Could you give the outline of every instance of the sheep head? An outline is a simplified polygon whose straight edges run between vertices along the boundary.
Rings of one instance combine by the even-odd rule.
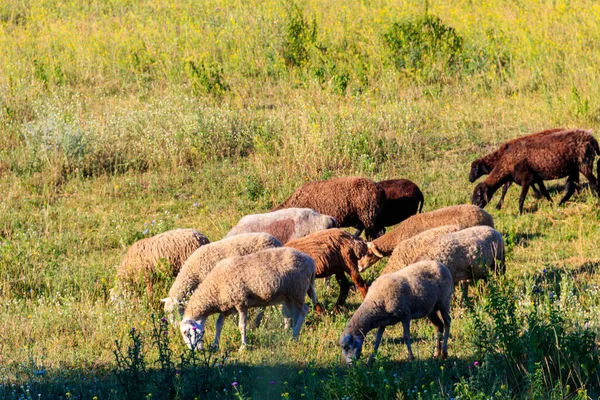
[[[481,159],[477,159],[472,162],[471,167],[469,178],[469,180],[471,183],[478,179],[480,177],[485,174],[489,174],[490,170],[489,166]]]
[[[191,350],[200,349],[200,351],[203,347],[202,341],[204,333],[204,325],[205,319],[200,319],[199,321],[195,321],[189,318],[186,318],[180,322],[180,331],[183,337],[184,341],[188,346]]]
[[[474,190],[472,198],[472,204],[476,205],[483,208],[487,205],[490,199],[489,190],[489,186],[484,182],[477,184]]]
[[[341,347],[343,356],[345,360],[348,365],[352,364],[354,361],[359,359],[362,351],[363,341],[362,337],[342,333],[339,343]]]
[[[361,272],[365,270],[377,262],[384,257],[382,253],[378,250],[375,244],[371,242],[367,242],[367,254],[360,258],[358,262],[359,272]]]

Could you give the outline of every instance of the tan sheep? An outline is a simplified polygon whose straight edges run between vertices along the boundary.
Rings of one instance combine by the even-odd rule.
[[[202,338],[207,317],[216,313],[221,314],[217,320],[214,346],[218,347],[220,333],[226,316],[237,312],[239,316],[239,324],[242,340],[242,348],[246,347],[246,321],[249,308],[280,304],[284,305],[284,315],[292,318],[293,326],[293,338],[297,338],[308,310],[304,300],[308,293],[314,305],[318,304],[314,288],[315,276],[315,265],[313,260],[307,255],[294,249],[284,247],[262,250],[249,255],[229,258],[220,261],[205,278],[192,295],[185,310],[183,319],[179,325],[184,341],[191,349],[202,348]]]
[[[392,254],[388,265],[384,271],[388,269],[392,259],[394,259],[406,261],[406,265],[410,264],[417,256],[423,252],[424,246],[428,245],[435,238],[454,232],[461,230],[461,227],[457,225],[444,225],[436,228],[429,229],[412,237],[402,241],[397,245]],[[359,271],[363,271],[359,266]],[[390,270],[389,272],[394,272]]]
[[[281,242],[274,237],[266,233],[247,233],[234,236],[203,246],[198,249],[186,260],[169,291],[169,296],[161,300],[164,304],[164,309],[166,313],[171,314],[175,305],[178,305],[179,315],[183,314],[187,301],[196,288],[220,260],[230,257],[247,255],[263,249],[279,247],[282,246]]]
[[[468,281],[487,278],[488,272],[505,273],[505,248],[502,235],[494,229],[487,226],[477,226],[425,240],[418,240],[419,236],[425,235],[428,231],[402,242],[394,251],[387,265],[382,274],[392,273],[405,267],[414,262],[425,260],[435,260],[447,266],[451,273],[455,284],[462,283],[462,300],[467,301]],[[412,256],[403,244],[408,241],[420,242],[421,248],[415,247]]]
[[[192,253],[200,247],[209,243],[208,237],[193,229],[175,229],[147,238],[139,240],[131,245],[117,270],[117,278],[119,282],[124,283],[138,282],[144,280],[148,294],[152,293],[153,285],[157,276],[162,273],[173,277],[177,275],[182,265]],[[167,269],[164,271],[159,271],[162,262]]]
[[[445,225],[457,225],[463,229],[474,226],[483,225],[494,227],[494,223],[491,215],[479,207],[472,205],[459,205],[448,207],[425,213],[418,214],[411,217],[399,224],[396,228],[373,241],[366,244],[369,248],[368,254],[359,261],[359,267],[361,271],[371,266],[384,257],[391,255],[393,251],[400,242],[416,235],[426,230]]]
[[[477,226],[442,235],[427,238],[425,235],[428,231],[402,242],[394,251],[382,273],[392,273],[414,262],[422,260],[436,260],[448,267],[452,274],[454,282],[483,278],[487,275],[485,270],[503,272],[505,267],[505,249],[502,235],[494,229],[487,226]],[[420,242],[421,247],[413,247],[412,255],[405,245],[407,241]]]
[[[352,317],[341,335],[339,343],[342,349],[342,354],[348,364],[360,357],[364,339],[369,331],[378,328],[373,348],[372,360],[377,351],[386,326],[393,325],[401,321],[404,331],[404,339],[407,347],[410,360],[414,359],[410,342],[410,320],[427,316],[435,326],[438,335],[434,357],[447,358],[447,344],[450,327],[450,305],[453,289],[453,281],[450,271],[443,265],[436,261],[423,261],[411,265],[399,271],[378,277],[372,284],[366,297]]]

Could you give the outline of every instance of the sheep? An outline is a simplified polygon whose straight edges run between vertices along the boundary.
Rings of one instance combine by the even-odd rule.
[[[380,276],[372,283],[367,296],[352,317],[341,335],[339,343],[341,347],[343,356],[349,365],[360,357],[364,338],[371,329],[378,328],[370,360],[376,355],[385,327],[401,322],[403,326],[405,342],[408,350],[409,360],[414,360],[410,342],[410,320],[427,316],[436,328],[437,334],[436,349],[433,357],[447,358],[447,344],[450,328],[450,305],[453,289],[453,282],[451,273],[444,265],[436,261],[420,261],[396,272]]]
[[[386,226],[390,226],[395,225],[415,214],[422,211],[424,203],[424,198],[423,194],[417,185],[409,180],[403,179],[384,180],[377,183],[385,192],[385,200],[383,210],[381,211],[380,218]]]
[[[267,213],[248,215],[244,217],[227,233],[226,238],[243,233],[258,232],[264,232],[272,235],[283,243],[300,238],[314,232],[337,227],[337,221],[331,216],[321,214],[309,208],[289,208]]]
[[[469,227],[479,225],[485,225],[494,227],[493,217],[485,211],[479,207],[471,205],[458,205],[448,207],[425,213],[415,215],[402,222],[396,228],[377,239],[367,244],[369,250],[366,256],[359,260],[359,270],[362,271],[376,263],[380,259],[390,255],[398,244],[402,241],[429,229],[445,225],[457,225],[463,229]]]
[[[308,293],[314,305],[318,304],[314,287],[315,277],[315,263],[308,255],[291,248],[282,247],[262,250],[246,256],[231,257],[220,261],[205,278],[192,295],[186,307],[180,326],[180,330],[185,342],[191,349],[202,348],[202,338],[207,317],[215,313],[220,313],[216,326],[216,333],[213,346],[218,347],[221,330],[226,316],[238,312],[242,345],[240,350],[246,347],[246,324],[248,308],[284,303],[284,316],[291,317],[293,322],[293,339],[297,338],[308,310],[303,300]]]
[[[385,273],[394,272],[401,267],[395,268],[393,266],[400,263],[403,263],[402,267],[411,264],[420,254],[424,252],[426,247],[430,245],[430,243],[441,237],[454,232],[460,231],[461,227],[457,225],[444,225],[442,226],[426,230],[414,236],[400,242],[393,251],[387,264],[381,274]]]
[[[340,292],[333,311],[337,312],[344,303],[348,295],[350,288],[350,283],[344,273],[348,273],[364,298],[367,294],[368,287],[358,272],[357,261],[366,255],[367,251],[367,247],[365,242],[340,229],[330,229],[323,231],[317,232],[302,238],[286,243],[284,246],[294,248],[311,256],[315,262],[317,278],[323,278],[334,275],[340,286]]]
[[[273,211],[291,207],[309,207],[323,214],[330,215],[336,219],[340,227],[354,227],[360,231],[365,230],[367,239],[371,240],[378,237],[384,226],[380,220],[379,215],[383,207],[385,199],[385,191],[372,180],[359,177],[346,177],[320,181],[310,182],[297,189],[290,197],[281,204],[273,209]]]
[[[432,237],[426,231],[414,237],[401,242],[395,249],[381,274],[392,273],[401,269],[412,263],[425,260],[434,260],[440,262],[450,270],[455,284],[462,283],[462,300],[467,301],[468,280],[487,279],[488,272],[505,273],[505,246],[501,233],[488,226],[475,226],[443,235]]]
[[[474,160],[471,165],[469,180],[472,184],[474,182],[483,175],[488,174],[492,171],[496,164],[502,157],[508,148],[523,141],[561,131],[565,131],[565,128],[554,128],[516,138],[504,143],[495,151],[481,158]],[[501,209],[506,193],[512,182],[506,182],[503,187],[501,197],[495,209]],[[540,191],[532,184],[532,188],[536,194],[541,196]]]
[[[168,276],[176,276],[184,262],[195,250],[209,243],[208,238],[196,230],[190,229],[175,229],[147,238],[139,240],[131,245],[117,270],[117,278],[119,282],[136,282],[143,278],[145,282],[148,295],[152,294],[154,281],[157,274],[166,272]],[[166,261],[168,267],[168,271],[159,271],[161,260]]]
[[[475,187],[471,202],[484,208],[498,188],[507,182],[515,182],[522,186],[519,202],[519,212],[523,214],[523,204],[529,188],[534,183],[539,185],[542,194],[551,202],[551,198],[543,184],[544,180],[558,179],[567,176],[566,192],[559,204],[568,201],[574,192],[579,181],[579,171],[588,179],[591,188],[600,197],[600,192],[596,178],[593,173],[593,165],[596,154],[600,155],[600,148],[596,139],[586,130],[571,130],[556,132],[530,139],[509,147],[497,163],[495,167],[484,181]],[[597,168],[600,175],[600,163]]]
[[[166,313],[171,314],[175,305],[178,305],[179,314],[183,315],[185,305],[191,294],[195,291],[197,287],[220,260],[230,257],[247,255],[263,249],[281,247],[282,243],[274,237],[266,233],[247,233],[234,236],[203,246],[198,249],[186,260],[169,291],[168,296],[161,300],[164,304],[164,309]]]

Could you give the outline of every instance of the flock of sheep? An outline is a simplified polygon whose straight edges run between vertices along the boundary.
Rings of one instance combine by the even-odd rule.
[[[281,304],[286,328],[291,328],[293,337],[298,337],[308,310],[305,300],[307,293],[317,313],[323,312],[315,290],[315,279],[335,276],[341,289],[333,311],[343,306],[351,286],[348,275],[364,299],[341,334],[340,341],[343,356],[348,363],[359,358],[366,333],[377,328],[373,356],[377,350],[386,326],[402,322],[409,356],[412,360],[409,330],[411,320],[427,316],[435,327],[438,335],[434,356],[446,358],[450,323],[450,304],[455,284],[485,278],[492,273],[503,273],[505,268],[505,250],[502,235],[495,230],[492,217],[482,209],[500,186],[504,185],[500,207],[509,185],[514,182],[522,186],[520,212],[529,186],[549,198],[543,180],[567,176],[566,193],[561,203],[570,199],[579,181],[579,171],[586,176],[592,189],[598,193],[597,181],[592,172],[595,155],[600,153],[597,141],[587,131],[554,129],[519,138],[505,143],[496,151],[473,162],[470,177],[471,182],[484,174],[490,175],[474,189],[473,205],[458,205],[422,213],[424,198],[416,184],[404,179],[376,182],[362,177],[347,177],[307,183],[269,213],[244,216],[223,239],[212,243],[202,234],[192,229],[175,229],[132,244],[118,270],[118,282],[145,282],[147,291],[153,291],[153,273],[159,262],[166,262],[175,281],[163,301],[165,311],[172,317],[176,310],[181,317],[180,328],[185,343],[192,349],[202,348],[206,318],[219,313],[213,346],[217,347],[225,317],[235,313],[239,314],[242,347],[246,346],[246,327],[249,308]],[[390,257],[387,266],[369,287],[359,273],[385,257]],[[357,233],[350,234],[339,227],[357,228]],[[398,225],[386,234],[385,227]],[[367,242],[358,236],[364,230]],[[261,311],[255,323],[260,324]]]

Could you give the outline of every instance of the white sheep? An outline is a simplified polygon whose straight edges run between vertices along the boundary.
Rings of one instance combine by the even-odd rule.
[[[309,208],[288,208],[262,214],[254,214],[245,216],[229,231],[225,237],[229,237],[243,233],[256,232],[264,232],[273,235],[283,243],[306,236],[312,233],[319,231],[337,227],[337,222],[333,217],[319,213]]]
[[[183,315],[186,303],[189,298],[206,276],[220,260],[230,257],[247,255],[263,249],[281,247],[281,242],[274,237],[266,233],[248,233],[234,236],[203,246],[198,249],[186,260],[169,291],[169,296],[161,300],[164,304],[164,309],[167,314],[171,314],[176,304],[178,306],[179,314]]]
[[[184,262],[195,251],[202,246],[209,243],[208,237],[193,229],[175,229],[147,238],[137,241],[131,245],[117,270],[117,280],[122,283],[129,282],[138,282],[141,278],[145,281],[147,293],[151,294],[156,274],[165,273],[170,276],[176,276]],[[169,271],[157,271],[162,262],[166,262]]]
[[[427,316],[436,328],[437,334],[436,349],[433,357],[447,358],[447,344],[450,327],[450,305],[453,289],[453,281],[450,271],[443,265],[436,261],[423,261],[411,265],[399,271],[378,277],[372,284],[364,301],[353,315],[340,337],[339,343],[341,347],[343,356],[349,364],[360,357],[364,339],[367,333],[373,329],[378,328],[371,357],[372,360],[377,351],[386,326],[402,322],[404,333],[404,339],[407,347],[410,361],[414,359],[410,342],[410,321]]]
[[[291,317],[293,324],[293,339],[297,338],[308,310],[304,300],[308,293],[314,305],[318,304],[314,288],[315,276],[315,265],[313,260],[307,255],[294,249],[282,247],[263,250],[244,256],[227,258],[219,262],[198,287],[189,300],[179,327],[184,340],[191,349],[202,348],[202,338],[207,317],[216,313],[221,314],[217,320],[214,347],[218,347],[221,330],[226,316],[237,312],[239,316],[239,327],[241,332],[242,344],[240,350],[246,346],[246,321],[249,308],[280,304],[284,305],[284,315]]]

